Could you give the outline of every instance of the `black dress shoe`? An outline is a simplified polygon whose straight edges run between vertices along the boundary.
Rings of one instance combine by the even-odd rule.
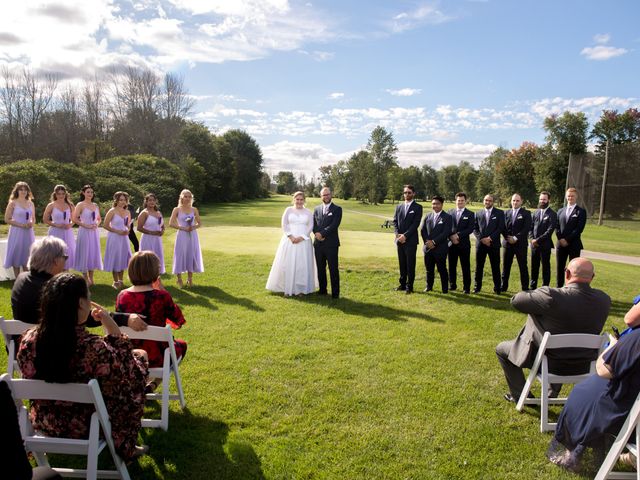
[[[517,401],[513,396],[511,393],[505,393],[503,397],[506,401],[513,403],[516,403]]]
[[[328,295],[328,292],[326,291],[319,291],[318,290],[317,295],[324,295],[322,296]]]
[[[450,285],[449,288],[449,290],[453,291],[457,290],[457,285]]]
[[[477,294],[481,292],[481,289],[479,288],[474,288],[473,293],[476,294]]]
[[[413,289],[408,288],[405,290],[405,294],[407,294],[408,295],[413,293]]]
[[[431,292],[433,290],[432,287],[426,287],[423,291],[424,293]]]
[[[395,288],[395,291],[404,291],[406,290],[406,286],[405,286],[400,285]]]
[[[339,295],[337,294],[333,294],[331,295],[332,299],[339,299]]]
[[[501,295],[501,290],[494,290],[494,294],[497,295]]]
[[[470,290],[468,289],[466,289],[462,292],[465,294],[470,294]]]

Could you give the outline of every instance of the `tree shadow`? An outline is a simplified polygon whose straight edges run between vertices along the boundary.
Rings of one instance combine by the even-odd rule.
[[[375,303],[360,302],[342,297],[338,299],[334,299],[329,296],[314,294],[303,296],[293,296],[291,299],[307,304],[321,305],[330,308],[338,310],[346,314],[357,315],[365,318],[378,317],[382,317],[391,321],[407,321],[413,319],[417,319],[432,322],[443,323],[443,320],[423,313],[405,309],[399,309]]]
[[[229,440],[229,426],[221,421],[194,414],[187,407],[180,413],[172,413],[170,417],[170,431],[165,432],[160,429],[142,429],[140,434],[144,443],[150,446],[148,458],[143,457],[139,462],[135,462],[128,468],[132,478],[183,478],[187,479],[202,478],[212,478],[224,480],[264,479],[261,462],[253,447],[247,442],[239,440]]]
[[[632,301],[624,302],[616,301],[612,301],[610,310],[609,315],[610,316],[624,317],[629,310],[632,306]]]
[[[214,303],[220,303],[238,306],[254,311],[259,312],[266,311],[262,307],[248,298],[234,296],[215,286],[196,285],[191,287],[182,289],[178,289],[170,286],[167,290],[173,295],[175,301],[176,299],[186,304],[192,304],[204,306],[215,309],[219,308]]]

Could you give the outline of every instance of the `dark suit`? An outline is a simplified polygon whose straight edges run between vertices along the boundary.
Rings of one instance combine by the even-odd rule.
[[[499,293],[501,286],[500,261],[500,237],[504,229],[504,212],[496,208],[492,209],[490,218],[487,224],[485,216],[486,209],[482,209],[475,214],[474,236],[476,237],[476,254],[475,291],[480,291],[482,287],[483,273],[486,257],[489,256],[491,266],[494,288],[494,292]],[[486,237],[491,237],[491,246],[486,246],[479,241]]]
[[[531,368],[544,334],[547,330],[553,335],[557,334],[578,333],[599,334],[602,330],[611,306],[611,298],[602,291],[592,288],[586,283],[571,283],[563,288],[542,287],[536,290],[518,293],[511,299],[511,303],[516,310],[528,314],[526,323],[515,340],[501,342],[496,348],[496,353],[503,369],[511,393],[515,399],[519,398],[521,392],[525,384],[522,368]],[[563,349],[549,352],[548,357],[551,371],[563,375],[575,374],[589,372],[589,362],[598,355],[586,354],[580,349]]]
[[[459,244],[450,244],[448,253],[449,267],[449,280],[451,289],[457,289],[456,281],[457,277],[457,263],[459,258],[463,279],[463,290],[468,292],[471,286],[470,253],[471,245],[469,237],[474,230],[475,220],[474,214],[466,208],[462,212],[458,221],[457,216],[457,209],[455,208],[448,212],[452,218],[452,234],[457,234],[459,238]]]
[[[441,211],[435,223],[436,212],[431,212],[425,217],[420,228],[420,232],[424,243],[423,249],[426,272],[426,286],[428,290],[432,289],[435,277],[435,268],[437,267],[439,274],[443,293],[447,293],[449,284],[448,275],[446,264],[448,249],[448,243],[452,228],[452,221],[451,217],[448,213]],[[426,243],[429,240],[433,241],[435,245],[433,249],[428,249]]]
[[[518,211],[517,215],[514,216],[514,210],[510,209],[505,212],[505,229],[503,235],[505,239],[503,244],[505,248],[504,252],[503,267],[501,291],[508,291],[510,272],[514,256],[516,257],[520,274],[521,289],[526,291],[529,287],[529,275],[527,261],[528,236],[531,229],[531,213],[521,206]],[[515,244],[508,243],[507,236],[518,238]]]
[[[399,283],[401,288],[412,291],[414,286],[416,257],[417,246],[419,241],[418,232],[423,210],[422,206],[413,200],[405,209],[405,203],[399,204],[396,208],[394,216],[395,234],[404,234],[406,241],[403,243],[396,242],[400,274]]]
[[[557,214],[549,207],[544,211],[539,209],[534,212],[533,216],[532,228],[529,235],[529,239],[537,241],[537,246],[531,246],[531,274],[530,289],[536,289],[538,280],[540,264],[542,262],[542,276],[543,286],[548,286],[550,283],[550,260],[551,250],[554,246],[552,236],[557,223]]]
[[[330,276],[332,297],[338,298],[340,293],[338,253],[340,243],[338,233],[338,228],[340,224],[342,215],[342,208],[332,203],[331,203],[326,215],[323,214],[323,204],[316,207],[314,211],[313,233],[320,233],[325,239],[321,241],[315,238],[314,243],[314,250],[318,273],[319,292],[322,294],[327,294],[327,282],[326,269],[328,264]]]
[[[581,234],[585,227],[586,223],[586,211],[576,204],[568,220],[566,215],[567,207],[561,208],[557,214],[556,235],[558,240],[565,239],[569,244],[565,247],[556,244],[557,283],[558,287],[564,286],[564,271],[567,261],[580,256],[580,252],[583,247],[581,240]]]

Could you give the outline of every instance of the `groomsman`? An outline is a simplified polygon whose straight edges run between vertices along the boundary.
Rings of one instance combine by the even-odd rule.
[[[339,298],[340,289],[338,253],[340,243],[338,233],[338,228],[341,222],[342,212],[341,208],[333,203],[330,188],[324,187],[321,191],[322,204],[316,207],[314,211],[313,222],[313,232],[315,236],[314,245],[314,251],[317,267],[317,271],[320,295],[327,295],[327,279],[326,270],[328,265],[330,275],[331,287],[331,296],[336,299]]]
[[[426,271],[426,287],[423,292],[432,291],[435,277],[436,266],[440,277],[442,292],[447,294],[449,283],[446,263],[448,250],[448,242],[452,229],[452,223],[451,216],[447,213],[442,211],[444,200],[441,196],[432,196],[432,213],[429,213],[423,220],[420,230],[424,244],[423,248]]]
[[[530,289],[537,289],[540,265],[542,263],[542,286],[550,286],[550,262],[551,250],[554,246],[552,236],[557,223],[557,215],[555,211],[549,207],[550,195],[548,191],[542,191],[539,196],[539,201],[538,208],[533,215],[533,224],[529,236],[531,243],[531,272]]]
[[[505,212],[505,229],[503,234],[504,238],[503,246],[505,247],[503,261],[503,267],[501,291],[507,291],[509,283],[510,273],[514,256],[516,257],[520,274],[521,290],[526,291],[529,287],[529,275],[527,262],[528,244],[528,236],[531,229],[531,213],[522,206],[522,199],[520,194],[514,193],[511,199],[511,209]]]
[[[557,281],[558,289],[564,285],[564,270],[568,259],[573,259],[580,256],[583,245],[581,241],[581,234],[585,227],[586,223],[586,211],[577,205],[578,194],[576,188],[568,188],[565,197],[566,197],[567,205],[559,210],[557,216],[556,235],[558,239],[558,243],[556,247]]]
[[[477,212],[475,216],[474,235],[476,238],[476,264],[474,293],[479,293],[482,288],[482,282],[486,257],[489,256],[492,273],[494,288],[494,293],[499,295],[501,286],[500,261],[500,237],[504,229],[504,211],[493,207],[494,199],[493,195],[489,194],[484,196],[484,209]]]
[[[463,292],[469,295],[471,284],[470,257],[471,242],[469,238],[474,229],[474,214],[466,208],[467,195],[463,192],[456,193],[456,208],[452,209],[448,212],[452,219],[452,233],[449,238],[451,243],[450,244],[448,254],[449,272],[449,290],[457,290],[457,264],[459,258],[463,279]]]
[[[415,275],[416,255],[417,246],[419,241],[418,230],[422,216],[423,209],[421,205],[414,201],[415,189],[413,185],[404,185],[403,189],[404,203],[399,204],[396,208],[394,216],[395,241],[398,255],[400,275],[399,280],[399,284],[396,290],[403,291],[407,294],[413,293]]]

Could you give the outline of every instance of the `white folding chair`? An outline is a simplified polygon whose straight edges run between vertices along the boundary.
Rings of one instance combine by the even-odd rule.
[[[640,420],[640,393],[634,403],[620,431],[601,466],[594,480],[617,479],[640,479],[640,461],[638,453],[638,445],[640,445],[640,429],[637,428]],[[621,454],[627,448],[636,458],[636,472],[617,472],[613,470]],[[628,441],[635,430],[635,444]]]
[[[8,359],[7,374],[12,375],[14,371],[20,374],[20,369],[15,358],[18,346],[12,337],[15,335],[21,335],[26,330],[35,326],[36,325],[16,320],[8,320],[1,316],[0,317],[0,327],[8,352]]]
[[[88,456],[86,469],[51,467],[63,476],[81,478],[92,480],[99,478],[111,478],[131,480],[126,465],[116,452],[111,433],[111,425],[97,379],[92,379],[87,384],[73,383],[62,384],[56,383],[48,383],[42,380],[12,379],[9,374],[3,374],[0,379],[9,385],[19,411],[19,423],[26,450],[32,452],[39,466],[50,466],[46,454],[51,453]],[[29,420],[29,413],[22,400],[50,400],[92,404],[95,410],[91,417],[88,439],[76,439],[46,436],[34,430]],[[117,470],[98,470],[98,455],[107,445]]]
[[[525,404],[540,405],[541,414],[540,431],[542,432],[555,430],[556,424],[548,421],[548,410],[550,404],[565,404],[568,397],[549,398],[548,393],[550,384],[577,384],[596,372],[596,360],[591,361],[589,373],[574,375],[560,375],[549,371],[548,360],[545,354],[547,350],[566,348],[575,348],[592,349],[600,352],[607,339],[606,335],[578,334],[567,334],[551,335],[549,332],[545,332],[533,365],[531,369],[524,388],[516,406],[517,411],[522,411]],[[527,398],[533,384],[536,379],[541,383],[541,389],[540,398]]]
[[[160,419],[156,419],[142,418],[142,427],[160,428],[166,431],[168,429],[169,415],[169,400],[179,400],[182,409],[186,406],[181,379],[178,367],[182,360],[182,357],[177,358],[171,328],[168,324],[166,327],[150,326],[145,331],[136,331],[128,327],[120,327],[121,332],[126,334],[131,339],[150,340],[162,342],[166,342],[167,346],[164,351],[163,366],[149,369],[149,377],[161,378],[162,390],[160,393],[147,393],[146,398],[150,400],[159,400],[161,403],[161,415]],[[170,393],[171,375],[175,378],[177,393]]]

